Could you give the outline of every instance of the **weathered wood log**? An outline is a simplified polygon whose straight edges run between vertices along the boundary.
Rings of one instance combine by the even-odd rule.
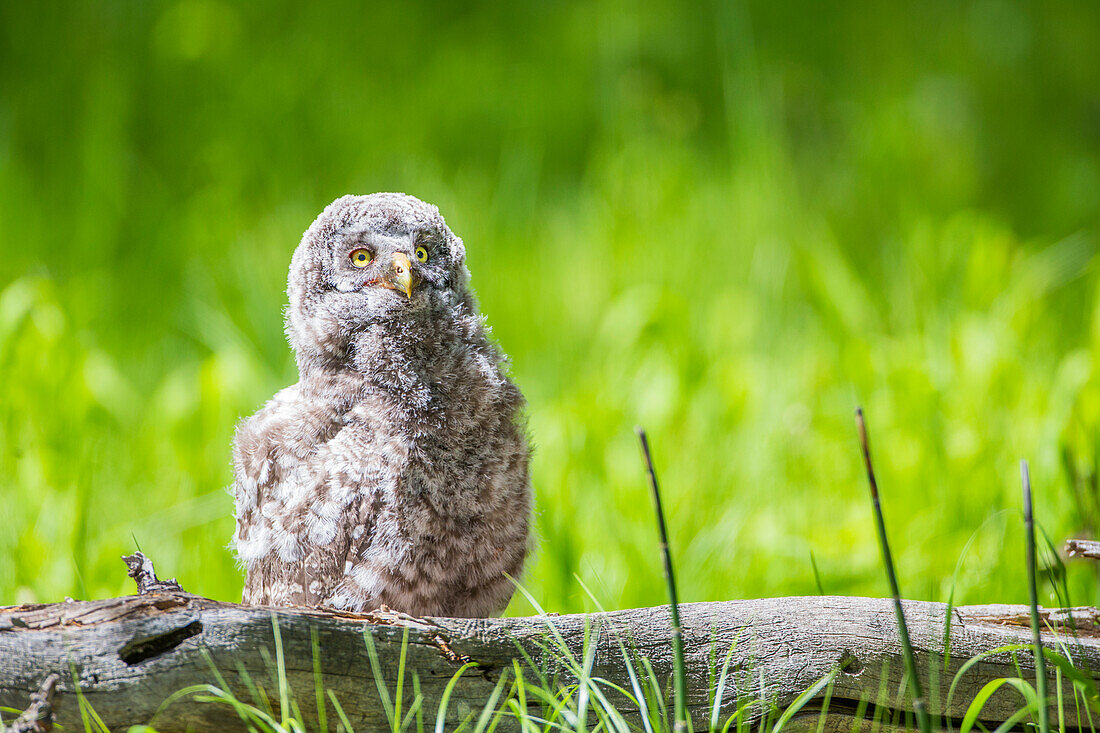
[[[52,709],[68,730],[81,729],[74,679],[86,700],[112,729],[151,721],[160,731],[241,729],[238,715],[227,705],[179,699],[158,712],[165,699],[189,685],[218,682],[215,667],[235,695],[249,703],[254,699],[243,673],[272,700],[278,714],[279,676],[274,666],[277,626],[287,685],[306,721],[317,721],[313,645],[315,638],[324,689],[333,693],[358,731],[387,727],[363,637],[372,638],[387,686],[394,690],[404,634],[409,634],[404,689],[407,711],[414,671],[425,699],[425,714],[430,728],[444,687],[467,658],[479,665],[462,673],[451,698],[446,718],[452,726],[472,711],[480,711],[498,679],[524,651],[534,665],[560,669],[549,629],[580,659],[587,629],[596,651],[592,674],[630,688],[620,642],[651,661],[663,687],[667,687],[671,658],[668,608],[656,607],[589,615],[492,619],[416,619],[394,613],[357,615],[305,609],[272,609],[219,602],[184,593],[165,593],[92,601],[0,608],[0,705],[22,710],[47,675],[57,672],[62,680]],[[782,708],[836,668],[826,729],[853,730],[880,705],[879,714],[911,709],[900,689],[904,668],[890,600],[842,597],[800,597],[681,605],[688,670],[688,707],[698,730],[707,728],[712,675],[733,645],[729,685],[722,704],[723,721],[745,700],[763,697]],[[1009,644],[1030,642],[1027,607],[999,605],[960,607],[952,611],[950,656],[944,673],[944,604],[907,601],[904,607],[921,671],[939,670],[925,679],[932,714],[960,719],[977,691],[992,678],[1017,675],[1016,661],[1025,677],[1033,674],[1032,655],[1026,650],[994,654],[964,673],[951,700],[947,690],[965,660]],[[1078,669],[1100,670],[1100,613],[1095,608],[1044,612],[1044,644],[1070,653]],[[1022,705],[1019,695],[1003,686],[981,712],[983,721],[1004,721]],[[819,716],[811,704],[792,723],[814,729]],[[323,696],[330,728],[335,729],[336,712]],[[637,710],[620,696],[623,711]],[[860,699],[872,702],[863,712]]]

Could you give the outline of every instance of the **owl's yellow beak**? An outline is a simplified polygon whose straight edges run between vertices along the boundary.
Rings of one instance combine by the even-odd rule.
[[[387,288],[397,290],[405,294],[410,300],[412,291],[419,283],[419,279],[413,274],[411,262],[405,254],[399,252],[393,254],[390,271],[383,279],[381,284]]]

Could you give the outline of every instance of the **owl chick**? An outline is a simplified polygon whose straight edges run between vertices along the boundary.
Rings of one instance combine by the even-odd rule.
[[[384,605],[414,615],[477,617],[498,614],[507,606],[526,558],[532,500],[528,468],[530,450],[523,421],[524,397],[506,374],[506,357],[491,340],[469,286],[463,241],[452,233],[436,207],[404,194],[382,193],[338,198],[309,226],[293,256],[289,272],[286,332],[296,357],[300,381],[276,394],[262,409],[239,425],[234,443],[236,551],[247,572],[243,601],[252,604],[320,606],[363,612]]]

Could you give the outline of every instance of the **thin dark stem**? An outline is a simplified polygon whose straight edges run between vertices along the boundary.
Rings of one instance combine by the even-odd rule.
[[[674,731],[687,731],[686,700],[686,670],[684,658],[683,640],[673,568],[658,482],[651,455],[646,433],[643,428],[637,426],[636,431],[639,438],[643,455],[647,470],[657,516],[660,546],[668,592],[671,617],[674,677]]]
[[[1038,714],[1040,733],[1049,733],[1049,713],[1047,701],[1047,682],[1039,620],[1036,569],[1036,551],[1034,531],[1033,509],[1028,462],[1021,460],[1021,474],[1023,489],[1024,519],[1026,534],[1026,554],[1031,624],[1034,649],[1036,676],[1036,691],[1039,703]]]
[[[856,412],[856,421],[869,483],[876,526],[885,569],[893,597],[899,634],[902,643],[904,660],[913,691],[913,706],[921,733],[931,733],[931,724],[923,691],[917,671],[916,662],[907,627],[901,602],[901,595],[887,538],[885,524],[881,508],[878,489],[872,463],[866,429],[862,409],[858,408]]]

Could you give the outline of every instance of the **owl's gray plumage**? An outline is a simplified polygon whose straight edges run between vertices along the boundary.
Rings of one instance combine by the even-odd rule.
[[[362,612],[383,605],[414,615],[483,616],[501,613],[515,588],[506,575],[518,577],[527,553],[531,496],[522,394],[507,376],[505,356],[492,342],[469,289],[463,242],[451,232],[435,207],[408,195],[387,193],[339,198],[325,209],[304,234],[290,264],[286,331],[297,358],[300,379],[239,425],[234,443],[236,530],[234,545],[247,574],[243,601],[255,604],[325,606]],[[357,268],[351,253],[366,248],[373,259]],[[417,260],[418,247],[426,248],[427,262]]]

